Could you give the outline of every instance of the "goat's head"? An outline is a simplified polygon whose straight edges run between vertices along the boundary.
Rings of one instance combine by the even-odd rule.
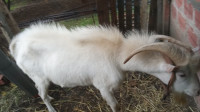
[[[184,93],[190,96],[196,96],[200,95],[200,86],[199,82],[198,75],[200,72],[200,65],[199,67],[200,61],[200,56],[197,54],[193,54],[195,55],[192,55],[190,60],[188,64],[184,66],[177,67],[176,74],[176,80],[174,81],[173,88],[174,90],[180,93]]]
[[[183,94],[182,93],[186,94],[190,96],[196,96],[200,95],[200,85],[199,80],[197,76],[198,73],[200,73],[200,56],[196,53],[194,53],[190,47],[186,45],[181,42],[169,37],[160,35],[156,35],[154,39],[155,41],[154,43],[147,45],[146,45],[135,50],[124,62],[125,63],[129,61],[132,57],[141,52],[150,51],[156,51],[161,53],[172,61],[172,65],[175,65],[175,79],[173,82],[172,88],[175,92],[179,93]],[[168,41],[170,42],[157,42],[157,40],[161,40]]]

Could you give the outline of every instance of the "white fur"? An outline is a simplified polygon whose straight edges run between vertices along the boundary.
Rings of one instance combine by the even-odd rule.
[[[75,28],[70,30],[67,29],[63,26],[56,24],[46,24],[38,23],[27,28],[22,32],[17,35],[12,41],[10,47],[11,53],[15,59],[17,64],[35,83],[41,97],[48,108],[49,112],[55,112],[55,110],[50,103],[51,97],[47,95],[47,89],[50,82],[51,82],[62,87],[71,87],[80,86],[93,85],[100,91],[102,96],[107,102],[110,106],[113,112],[116,112],[117,105],[117,101],[113,95],[113,90],[118,88],[123,79],[123,71],[139,71],[148,73],[153,75],[157,77],[167,84],[169,80],[171,74],[167,72],[171,66],[167,64],[160,53],[156,52],[143,52],[133,57],[127,64],[123,64],[124,60],[128,57],[133,50],[144,45],[149,44],[153,42],[149,35],[145,34],[141,35],[136,33],[129,34],[126,39],[122,34],[117,28],[113,27],[92,26]]]

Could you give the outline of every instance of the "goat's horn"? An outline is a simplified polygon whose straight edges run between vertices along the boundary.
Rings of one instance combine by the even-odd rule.
[[[146,45],[135,50],[134,51],[124,62],[124,64],[130,60],[133,56],[141,52],[148,51],[156,51],[161,53],[167,56],[173,61],[176,66],[182,66],[188,64],[190,56],[191,56],[191,53],[187,50],[178,46],[174,44],[170,43],[156,42],[158,43],[154,43],[152,44]]]
[[[175,44],[185,48],[192,53],[193,53],[193,51],[191,47],[183,43],[182,42],[175,39],[169,36],[161,35],[151,35],[154,37],[155,41],[158,40],[163,40],[161,41],[167,40],[167,41]]]

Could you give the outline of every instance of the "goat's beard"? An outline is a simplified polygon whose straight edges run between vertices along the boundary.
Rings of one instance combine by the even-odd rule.
[[[186,105],[188,103],[187,100],[187,95],[183,93],[173,92],[174,99],[176,103],[182,105]]]

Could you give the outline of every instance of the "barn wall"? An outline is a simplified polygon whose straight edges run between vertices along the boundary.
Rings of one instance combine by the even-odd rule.
[[[172,0],[171,6],[171,10],[170,27],[170,35],[186,43],[186,44],[190,44],[193,47],[199,46],[200,44],[200,0]],[[196,97],[195,100],[200,110],[200,97]],[[199,77],[200,79],[200,74]]]

